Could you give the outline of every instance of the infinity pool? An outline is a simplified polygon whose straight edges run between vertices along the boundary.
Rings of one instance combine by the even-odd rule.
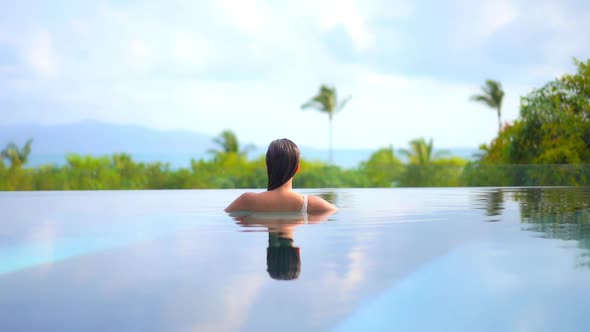
[[[227,216],[222,209],[243,190],[59,192],[0,192],[0,331],[524,331],[588,331],[590,324],[590,188],[455,188],[451,189],[372,189],[306,190],[301,192],[319,194],[341,208],[336,214],[320,216],[272,215]]]

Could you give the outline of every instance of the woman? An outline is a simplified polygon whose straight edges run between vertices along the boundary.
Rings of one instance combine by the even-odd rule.
[[[241,195],[225,209],[226,212],[241,211],[282,212],[299,211],[303,213],[314,212],[335,211],[336,207],[330,203],[319,197],[311,195],[302,195],[293,191],[292,182],[294,176],[299,170],[299,150],[297,145],[288,139],[279,139],[270,143],[266,155],[266,162],[268,178],[267,192],[257,193],[248,192]]]

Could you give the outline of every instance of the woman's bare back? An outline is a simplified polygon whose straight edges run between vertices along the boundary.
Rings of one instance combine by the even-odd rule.
[[[279,190],[273,190],[260,193],[251,193],[253,192],[244,193],[225,209],[226,212],[239,211],[281,212],[301,211],[305,200],[304,195],[288,190],[283,191]],[[311,195],[307,195],[307,212],[336,210],[336,207],[319,197]]]

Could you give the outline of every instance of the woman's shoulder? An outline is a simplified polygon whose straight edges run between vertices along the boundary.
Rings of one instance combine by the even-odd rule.
[[[256,200],[256,198],[259,194],[258,193],[250,192],[245,192],[238,197],[227,207],[225,209],[226,212],[250,210],[252,206]]]
[[[311,195],[307,195],[308,197],[308,211],[312,212],[315,211],[334,211],[338,208],[329,202],[318,196]]]
[[[266,192],[257,193],[253,192],[245,192],[235,199],[229,206],[225,208],[225,212],[244,211],[284,211],[299,210],[301,207],[301,195],[294,192],[289,193],[287,196],[273,192],[266,191]],[[336,207],[322,198],[314,195],[303,195],[307,197],[307,212],[314,212],[337,211]]]

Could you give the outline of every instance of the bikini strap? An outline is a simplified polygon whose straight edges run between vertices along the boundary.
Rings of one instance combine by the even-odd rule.
[[[308,204],[308,197],[307,195],[303,195],[303,205],[301,209],[301,211],[302,213],[307,214]]]

